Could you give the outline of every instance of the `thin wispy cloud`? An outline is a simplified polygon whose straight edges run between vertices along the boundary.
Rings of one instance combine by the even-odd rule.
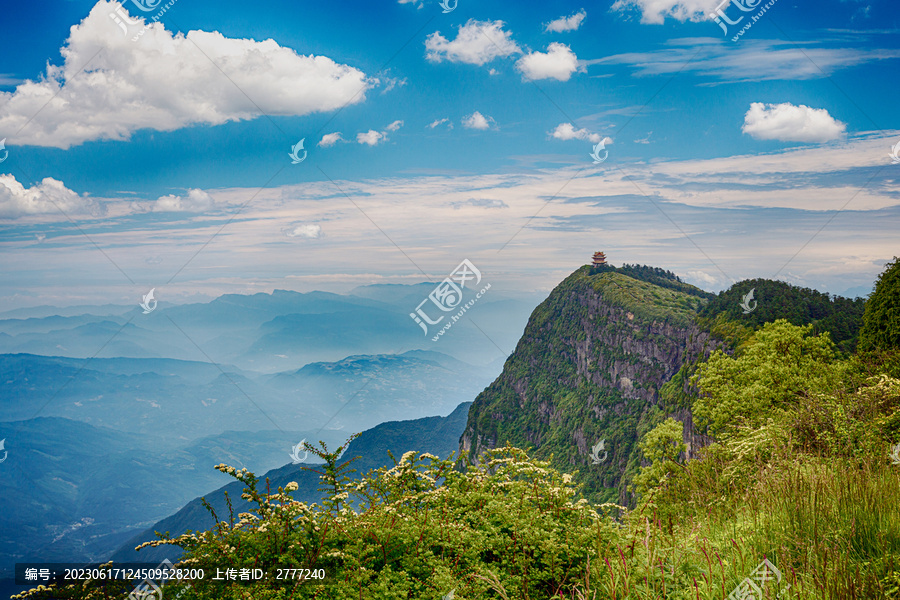
[[[712,38],[683,38],[670,41],[668,47],[648,52],[617,54],[605,58],[585,60],[583,65],[625,65],[631,67],[637,76],[648,77],[678,73],[688,73],[722,82],[792,80],[820,79],[840,70],[878,61],[900,58],[900,50],[890,49],[818,48],[807,45],[803,49],[792,43],[772,40],[745,40],[738,46]]]
[[[825,144],[760,155],[743,155],[712,159],[663,161],[640,166],[578,174],[580,167],[485,175],[415,177],[336,182],[350,196],[365,196],[365,215],[350,203],[332,203],[336,190],[329,180],[261,190],[241,214],[241,227],[225,227],[204,253],[205,265],[227,267],[227,275],[211,280],[202,272],[183,279],[166,292],[169,298],[194,294],[216,295],[239,289],[289,288],[293,280],[315,290],[358,282],[360,272],[376,273],[383,282],[414,280],[408,260],[371,222],[390,228],[390,238],[427,269],[444,264],[448,253],[464,253],[486,271],[515,283],[526,273],[535,287],[550,288],[574,268],[588,261],[600,235],[605,249],[617,259],[666,266],[702,285],[729,284],[684,236],[685,231],[734,278],[776,271],[797,249],[799,239],[812,238],[830,211],[845,210],[792,264],[791,271],[817,284],[844,285],[853,277],[874,276],[900,225],[900,182],[886,178],[865,185],[873,164],[889,164],[885,149],[900,130],[851,138],[841,145]],[[125,270],[147,268],[146,256],[188,256],[227,221],[229,210],[246,204],[248,188],[215,190],[218,214],[180,213],[177,221],[155,221],[151,238],[140,238],[149,220],[167,216],[136,212],[131,197],[110,201],[110,225],[91,232],[92,239]],[[53,285],[77,285],[66,273],[108,268],[107,259],[60,214],[54,227],[54,259],[60,272]],[[47,258],[32,236],[30,241],[6,242],[8,280],[14,281]],[[297,261],[296,250],[278,252],[285,239],[314,241],[322,251],[311,261]],[[107,299],[117,293],[114,287],[96,289],[97,299]],[[497,250],[523,225],[525,229],[499,255]],[[441,227],[422,227],[423,215]],[[681,231],[659,213],[660,208],[681,227]],[[260,272],[292,274],[266,279]],[[329,222],[329,237],[315,228]],[[22,223],[48,215],[27,215]],[[635,237],[634,222],[640,222],[641,234]],[[133,209],[128,215],[114,203]],[[273,228],[283,233],[273,240]],[[560,191],[561,180],[570,182]]]
[[[446,124],[448,129],[453,129],[453,124],[448,117],[435,120],[426,127],[430,129],[434,129],[439,126]]]

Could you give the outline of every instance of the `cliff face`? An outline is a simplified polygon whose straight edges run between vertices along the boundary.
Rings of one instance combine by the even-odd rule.
[[[684,375],[696,361],[704,359],[720,344],[696,326],[694,316],[706,303],[709,294],[680,282],[664,287],[622,274],[615,269],[583,267],[564,280],[533,313],[523,335],[500,376],[473,402],[460,446],[474,459],[485,449],[508,443],[522,447],[532,446],[534,454],[569,472],[577,471],[576,479],[584,483],[586,492],[598,500],[627,503],[626,486],[640,465],[639,437],[669,415],[685,423],[685,441],[691,450],[703,445],[708,441],[695,432],[687,404],[678,400],[688,391]],[[603,446],[592,460],[592,447],[602,440]]]

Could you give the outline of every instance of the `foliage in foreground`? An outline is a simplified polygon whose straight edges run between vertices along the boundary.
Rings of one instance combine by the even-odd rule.
[[[642,499],[633,511],[612,504],[590,505],[572,479],[513,446],[486,451],[478,467],[413,452],[355,482],[348,477],[350,461],[339,462],[344,449],[308,448],[326,462],[320,474],[326,498],[321,505],[299,503],[290,496],[294,486],[264,492],[254,474],[223,465],[216,467],[246,484],[244,495],[256,509],[220,520],[214,528],[152,543],[177,545],[186,551],[179,566],[205,569],[204,581],[169,583],[164,599],[203,600],[362,599],[546,600],[725,599],[765,558],[778,567],[784,578],[765,587],[765,597],[789,599],[900,599],[900,466],[890,459],[891,445],[900,441],[900,380],[893,377],[897,348],[841,360],[829,338],[783,320],[763,325],[734,357],[719,353],[699,365],[693,381],[702,396],[694,401],[693,414],[711,427],[718,440],[699,452],[699,458],[684,463],[681,424],[671,418],[646,434],[640,443],[646,462],[635,482]],[[91,583],[59,589],[34,589],[20,598],[125,598],[131,586]],[[263,569],[270,579],[253,583],[213,581],[216,568]],[[272,580],[278,568],[324,569],[325,578],[286,583]]]

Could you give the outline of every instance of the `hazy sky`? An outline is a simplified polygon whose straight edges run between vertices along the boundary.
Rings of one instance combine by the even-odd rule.
[[[613,263],[644,263],[671,269],[691,283],[715,291],[747,277],[773,277],[835,293],[870,284],[886,260],[900,253],[900,168],[889,155],[900,139],[900,9],[893,0],[792,2],[688,0],[637,0],[594,3],[461,1],[449,13],[436,1],[307,2],[277,1],[250,4],[228,0],[127,0],[123,3],[60,1],[8,4],[1,27],[6,51],[0,58],[0,225],[0,310],[40,304],[135,303],[153,286],[160,301],[176,302],[212,296],[282,289],[339,291],[374,282],[413,282],[442,279],[465,257],[506,289],[547,290],[601,249]],[[719,5],[723,27],[708,17]]]

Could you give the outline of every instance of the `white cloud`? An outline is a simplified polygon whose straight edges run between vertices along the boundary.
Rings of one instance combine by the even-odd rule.
[[[407,78],[394,78],[388,77],[384,79],[384,88],[381,93],[385,94],[389,92],[396,87],[401,87],[405,86],[407,82]]]
[[[558,125],[553,131],[548,133],[554,138],[565,141],[576,139],[579,140],[587,140],[595,144],[602,140],[607,144],[613,143],[611,138],[605,137],[597,133],[594,133],[584,128],[576,130],[571,123],[566,122]]]
[[[365,100],[365,90],[379,83],[358,69],[337,63],[326,56],[302,55],[271,40],[230,39],[217,32],[192,31],[174,36],[160,23],[150,23],[136,42],[131,39],[138,25],[125,36],[109,15],[119,4],[100,0],[81,23],[72,27],[66,45],[62,48],[63,66],[48,65],[46,74],[36,81],[27,80],[10,93],[0,92],[0,131],[20,131],[14,143],[65,148],[96,139],[126,140],[138,129],[171,131],[193,124],[218,124],[255,118],[262,114],[302,116]]]
[[[499,209],[509,208],[508,204],[501,200],[495,199],[482,199],[470,198],[465,201],[456,201],[449,203],[456,211],[465,206],[469,206],[488,209],[496,208]]]
[[[341,132],[332,132],[334,133],[325,134],[322,138],[317,145],[321,147],[328,147],[332,146],[338,142],[343,140]]]
[[[426,40],[426,58],[431,61],[438,62],[445,60],[451,62],[471,64],[480,66],[499,57],[504,57],[522,52],[513,40],[511,32],[503,30],[504,22],[499,20],[495,21],[479,21],[471,19],[464,25],[459,27],[456,39],[449,41],[438,32],[431,33]]]
[[[578,29],[586,16],[586,11],[582,8],[579,12],[567,17],[561,17],[545,24],[545,31],[559,33],[570,31],[574,31]]]
[[[153,210],[157,212],[203,212],[211,209],[214,205],[214,200],[208,193],[200,189],[189,189],[186,196],[176,195],[168,195],[158,198],[154,205]]]
[[[441,119],[437,119],[427,126],[428,128],[433,129],[438,126],[446,123],[449,129],[453,129],[453,124],[449,118],[443,118]]]
[[[745,40],[736,47],[717,38],[680,38],[668,42],[665,48],[649,52],[626,53],[581,62],[583,65],[622,64],[634,67],[636,76],[653,76],[680,73],[691,73],[717,80],[704,85],[712,85],[723,82],[789,80],[806,80],[827,77],[838,70],[881,60],[900,58],[900,49],[881,49],[815,48],[808,44],[802,49],[791,43],[772,40]]]
[[[682,22],[687,20],[700,21],[708,19],[707,13],[712,12],[719,3],[719,0],[616,0],[610,10],[624,12],[630,9],[638,9],[641,13],[641,23],[648,24],[662,24],[667,16]]]
[[[81,196],[66,187],[62,182],[52,178],[45,178],[38,184],[26,189],[12,174],[0,175],[0,218],[10,218],[14,219],[28,215],[54,214],[64,219],[65,215],[84,214],[99,214],[103,212],[101,206],[86,196]]]
[[[464,117],[461,121],[463,126],[470,129],[485,130],[489,129],[496,123],[492,117],[482,115],[479,111],[476,111],[470,115]]]
[[[831,117],[826,109],[815,109],[804,105],[796,106],[789,103],[769,104],[753,102],[745,115],[742,131],[757,139],[804,142],[825,142],[841,138],[846,131],[846,124]]]
[[[385,134],[374,130],[370,130],[367,132],[357,134],[357,142],[361,144],[366,144],[370,146],[374,146],[386,139]]]
[[[484,273],[494,273],[512,289],[550,290],[573,271],[573,247],[584,263],[596,249],[606,250],[610,261],[659,265],[680,274],[700,270],[726,283],[733,278],[771,277],[808,239],[812,242],[785,269],[804,276],[809,284],[829,283],[829,291],[839,292],[852,285],[869,284],[882,268],[887,248],[895,247],[900,221],[900,180],[880,177],[863,188],[855,183],[876,165],[891,164],[886,152],[900,137],[900,129],[851,136],[846,143],[806,145],[772,152],[704,159],[650,161],[625,173],[616,170],[580,171],[584,163],[560,169],[519,169],[489,174],[435,174],[335,181],[349,196],[366,195],[365,215],[348,202],[334,202],[335,184],[327,180],[261,189],[215,189],[216,206],[237,208],[258,193],[241,213],[241,227],[226,227],[202,253],[208,269],[194,270],[167,288],[167,299],[284,289],[344,291],[352,284],[421,282],[423,278],[394,247],[376,232],[368,216],[408,248],[416,248],[426,272],[446,276],[448,252],[469,257]],[[36,228],[23,219],[4,245],[3,309],[17,303],[62,305],[92,302],[128,302],[135,292],[132,285],[83,286],[83,272],[108,269],[108,259],[57,212],[53,230],[42,229],[54,246],[52,275],[35,280],[34,273],[47,267],[46,244],[36,245],[31,237]],[[173,221],[135,213],[132,195],[121,191],[122,200],[98,199],[112,216],[131,214],[133,219],[114,219],[90,230],[92,241],[127,272],[148,268],[145,257],[162,256],[165,264],[183,264],[181,252],[192,252],[220,227],[206,218]],[[322,239],[289,238],[279,230],[316,223],[323,227]],[[298,260],[297,253],[277,251],[286,242],[323,248],[312,260]],[[839,217],[818,235],[823,218],[844,207]],[[510,208],[473,205],[472,198],[503,202]],[[422,227],[424,212],[441,227]],[[499,256],[496,248],[521,231]],[[703,249],[703,254],[682,236],[685,232]],[[677,225],[660,217],[657,204]],[[230,210],[215,217],[226,223]]]
[[[687,272],[686,277],[689,281],[695,281],[707,285],[717,285],[720,279],[700,270],[692,270]]]
[[[322,237],[322,228],[317,224],[301,224],[282,229],[282,233],[286,236],[292,238],[296,238],[317,239]]]
[[[388,141],[387,133],[397,131],[405,123],[401,120],[395,120],[395,121],[386,126],[384,130],[380,131],[372,130],[371,129],[367,132],[357,134],[357,142],[361,144],[366,144],[370,146],[374,146],[384,142]]]
[[[524,56],[517,61],[516,68],[523,74],[523,78],[527,80],[536,80],[553,78],[562,81],[567,81],[578,68],[578,61],[574,52],[565,44],[554,42],[549,45],[546,53],[535,51]]]

